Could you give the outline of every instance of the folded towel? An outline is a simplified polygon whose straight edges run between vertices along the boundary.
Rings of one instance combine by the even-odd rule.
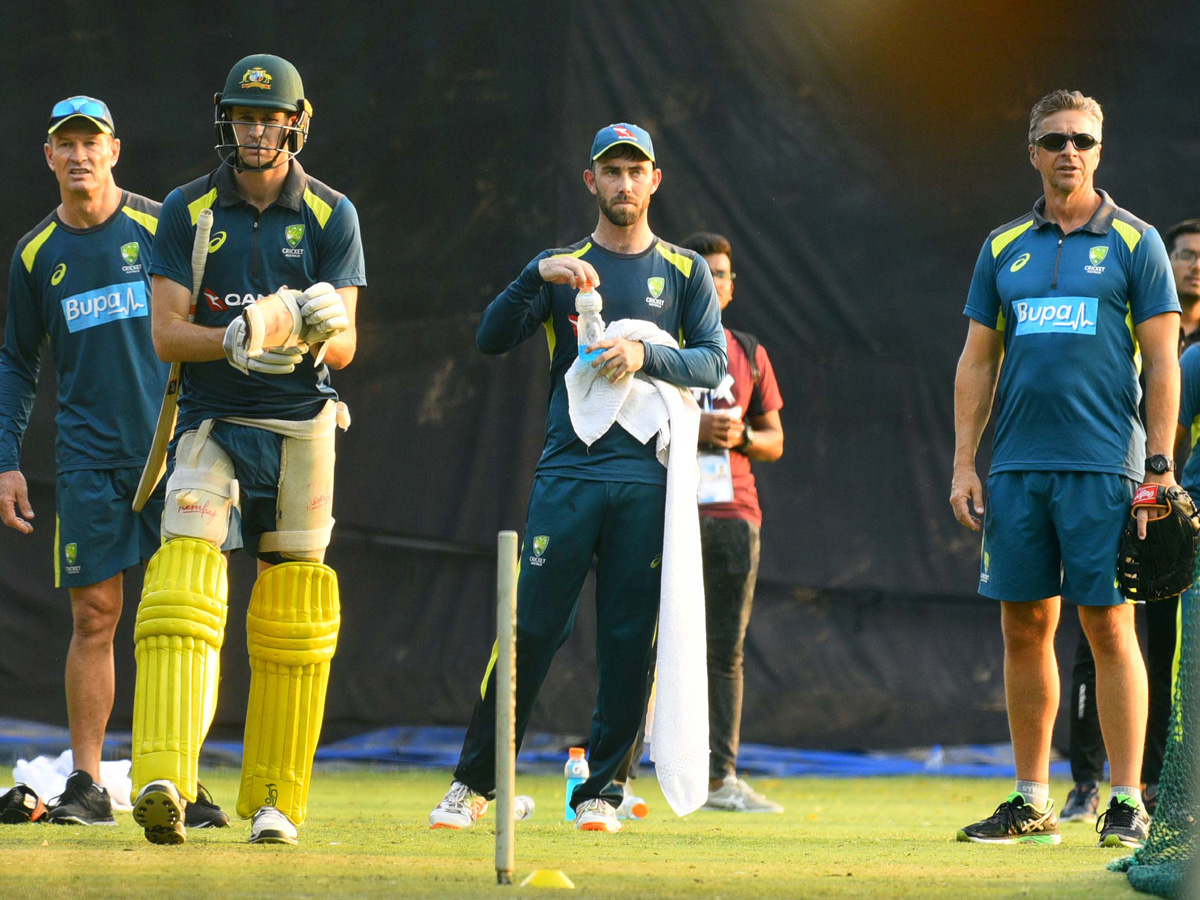
[[[697,453],[699,409],[690,392],[639,372],[612,385],[587,363],[577,360],[565,375],[571,421],[579,438],[589,446],[617,423],[644,443],[657,435],[656,456],[667,469],[667,481],[654,717],[647,724],[651,756],[663,794],[677,815],[683,816],[699,808],[707,800],[709,745],[705,613],[699,522],[696,500],[698,478]],[[678,346],[670,335],[648,322],[626,319],[610,323],[604,336]]]

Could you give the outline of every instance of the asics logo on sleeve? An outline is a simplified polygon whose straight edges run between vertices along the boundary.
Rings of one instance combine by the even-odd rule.
[[[1024,253],[1014,261],[1010,268],[1010,272],[1015,273],[1025,266],[1030,261],[1031,255],[1029,252]]]
[[[1058,333],[1095,335],[1098,310],[1098,297],[1055,297],[1050,298],[1031,298],[1013,303],[1013,312],[1016,322],[1015,335]]]
[[[115,284],[63,299],[61,305],[69,332],[73,333],[112,321],[148,316],[149,312],[145,282],[137,282]]]

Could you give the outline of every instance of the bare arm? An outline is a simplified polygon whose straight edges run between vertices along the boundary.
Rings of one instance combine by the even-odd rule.
[[[334,369],[341,369],[348,365],[355,357],[357,341],[356,320],[356,309],[358,288],[354,286],[337,288],[337,292],[344,303],[349,321],[349,327],[325,343],[327,347],[323,362]],[[321,345],[317,344],[311,351],[315,354]]]
[[[153,275],[151,308],[152,318],[152,337],[156,353],[163,362],[202,362],[226,358],[222,343],[225,331],[224,327],[209,327],[187,322],[191,301],[190,289],[164,276]]]
[[[1178,361],[1179,314],[1172,312],[1154,316],[1137,325],[1135,329],[1143,357],[1143,373],[1146,385],[1147,455],[1163,454],[1169,456],[1173,451],[1177,432],[1180,398],[1180,371]],[[1145,480],[1168,484],[1175,484],[1173,473],[1169,472],[1162,476],[1146,473]]]
[[[779,413],[776,409],[758,416],[751,416],[749,420],[753,431],[753,443],[748,447],[743,447],[742,451],[752,460],[770,462],[776,461],[783,455],[784,435]]]
[[[950,502],[959,522],[974,531],[980,531],[984,510],[982,485],[976,471],[975,460],[980,439],[991,413],[997,379],[1003,356],[1003,338],[1001,333],[971,319],[965,345],[957,367],[955,383],[955,451]]]

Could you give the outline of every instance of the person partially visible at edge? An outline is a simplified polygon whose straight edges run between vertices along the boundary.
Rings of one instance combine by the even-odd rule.
[[[1059,821],[1094,822],[1099,808],[1099,789],[1106,757],[1096,702],[1096,664],[1085,635],[1079,635],[1072,672],[1068,753],[1074,787],[1069,791]],[[1147,638],[1146,655],[1149,691],[1149,706],[1141,776],[1144,806],[1152,817],[1157,807],[1158,785],[1165,754],[1173,692],[1173,665],[1178,636],[1179,597],[1143,605]],[[1200,219],[1187,219],[1166,229],[1164,239],[1181,308],[1180,346],[1182,354],[1200,338]],[[1181,358],[1181,398],[1180,419],[1173,456],[1180,483],[1189,493],[1200,486],[1200,464],[1191,463],[1193,428],[1200,404],[1196,396],[1200,385],[1200,353]]]
[[[656,457],[654,440],[645,445],[621,427],[613,427],[589,447],[579,439],[570,420],[565,374],[578,357],[575,294],[587,286],[601,290],[604,320],[640,319],[682,338],[681,348],[621,338],[604,339],[591,347],[605,351],[591,364],[602,376],[614,382],[638,372],[680,387],[717,387],[727,366],[717,295],[707,265],[699,255],[661,240],[649,229],[648,206],[662,179],[649,133],[634,124],[620,123],[599,129],[582,179],[600,207],[595,232],[570,246],[540,252],[484,312],[476,338],[481,352],[502,354],[544,329],[551,347],[551,385],[545,440],[528,506],[517,598],[516,741],[519,748],[540,688],[556,651],[570,633],[580,592],[594,555],[597,559],[597,654],[599,682],[589,748],[590,777],[576,788],[571,799],[578,829],[613,832],[622,828],[616,813],[624,794],[613,778],[635,741],[645,704],[660,598],[666,498],[666,470]],[[485,811],[495,788],[495,671],[487,667],[451,787],[429,817],[431,828],[470,828]]]
[[[1062,598],[1075,604],[1096,662],[1100,722],[1111,768],[1112,793],[1099,825],[1101,846],[1139,847],[1146,838],[1149,820],[1141,800],[1140,779],[1147,715],[1147,675],[1136,635],[1133,610],[1116,587],[1117,547],[1138,483],[1174,484],[1172,454],[1180,391],[1178,356],[1180,309],[1165,247],[1156,230],[1120,207],[1093,183],[1101,152],[1103,113],[1097,101],[1078,92],[1059,90],[1042,97],[1030,112],[1028,155],[1045,192],[1031,211],[991,232],[980,251],[965,310],[970,322],[955,381],[955,454],[950,503],[961,525],[983,533],[979,586],[981,595],[1000,601],[1005,650],[1005,687],[1017,775],[1015,789],[992,815],[957,832],[959,841],[1060,843],[1061,837],[1048,786],[1051,733],[1061,689],[1053,644]],[[974,465],[978,445],[995,398],[996,428],[986,498]],[[1146,422],[1139,413],[1138,348],[1146,390]]]
[[[701,404],[700,444],[702,483],[716,488],[710,495],[701,494],[700,516],[706,611],[710,749],[710,785],[705,808],[741,812],[783,812],[783,808],[756,791],[737,775],[743,693],[744,643],[751,614],[760,558],[762,514],[750,461],[774,462],[783,455],[784,436],[779,410],[784,406],[767,351],[753,336],[724,327],[729,364],[726,378]],[[712,274],[723,315],[733,298],[735,275],[730,241],[722,235],[702,232],[685,238],[681,245],[702,255]],[[704,461],[716,466],[712,472]]]
[[[10,267],[5,343],[0,353],[0,522],[22,534],[33,533],[35,514],[18,460],[35,397],[43,341],[47,336],[57,379],[54,586],[68,588],[74,625],[64,671],[73,768],[63,793],[49,803],[47,818],[55,824],[114,825],[111,797],[101,783],[100,765],[105,734],[115,695],[113,639],[122,612],[124,571],[149,558],[156,549],[164,494],[159,490],[138,514],[130,508],[154,430],[168,372],[152,349],[148,270],[161,204],[118,187],[113,172],[122,152],[110,110],[102,100],[78,94],[53,105],[43,152],[59,186],[60,205],[18,242]],[[194,827],[220,827],[229,821],[204,793],[186,823]]]

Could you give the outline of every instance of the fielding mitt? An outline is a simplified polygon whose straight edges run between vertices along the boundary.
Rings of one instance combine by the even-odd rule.
[[[23,784],[19,784],[0,796],[0,823],[7,824],[18,824],[42,821],[46,814],[46,809],[42,801],[32,789]]]
[[[1166,486],[1148,482],[1140,486],[1134,495],[1130,517],[1121,535],[1117,568],[1120,591],[1129,600],[1147,602],[1175,597],[1191,586],[1200,532],[1200,514],[1188,493],[1176,485]],[[1136,514],[1139,509],[1149,510],[1145,539],[1139,539]]]

